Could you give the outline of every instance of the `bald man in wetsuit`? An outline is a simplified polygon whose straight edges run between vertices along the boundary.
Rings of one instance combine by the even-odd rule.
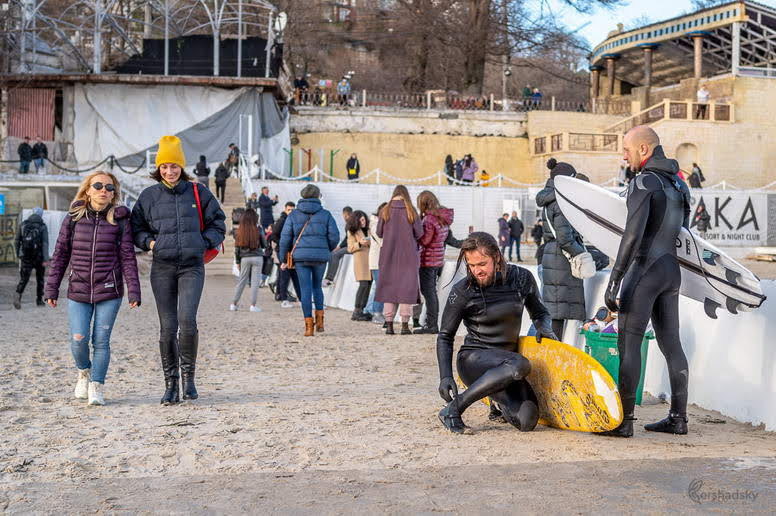
[[[549,313],[543,304],[533,275],[526,269],[506,263],[493,236],[483,232],[475,232],[463,241],[458,264],[465,258],[468,276],[454,285],[445,305],[437,341],[437,353],[440,376],[439,394],[448,404],[439,412],[439,419],[448,430],[462,434],[465,429],[461,414],[476,401],[486,397],[491,398],[491,419],[502,418],[522,431],[532,431],[538,420],[538,402],[532,388],[525,379],[530,371],[530,362],[518,352],[518,340],[523,308],[527,309],[537,330],[536,338],[539,342],[543,337],[558,340],[552,330],[552,321]],[[453,346],[455,335],[462,320],[468,331],[457,357],[457,371],[462,381],[468,388],[459,395],[452,371]]]
[[[648,126],[639,126],[630,130],[623,139],[624,158],[636,175],[628,186],[627,209],[627,221],[605,295],[605,303],[611,311],[618,312],[619,387],[624,415],[623,422],[615,429],[603,434],[611,436],[632,437],[636,391],[640,377],[642,340],[651,317],[659,348],[667,360],[672,395],[669,416],[656,423],[644,425],[646,430],[676,434],[687,434],[687,416],[688,365],[679,336],[678,296],[681,283],[680,267],[676,255],[676,240],[682,226],[689,227],[690,195],[688,187],[677,175],[679,168],[677,161],[666,158],[657,134]]]

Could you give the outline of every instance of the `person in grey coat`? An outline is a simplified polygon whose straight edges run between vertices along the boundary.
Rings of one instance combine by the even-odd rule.
[[[412,305],[418,304],[420,295],[419,280],[420,255],[417,241],[423,236],[423,225],[419,215],[413,206],[407,188],[403,185],[396,185],[390,201],[380,213],[376,232],[377,236],[383,239],[380,252],[378,268],[379,272],[376,291],[375,300],[384,303],[384,314],[386,322],[386,334],[391,335],[395,334],[393,324],[397,309],[402,320],[401,335],[411,334],[409,327],[409,319],[412,315]]]
[[[542,209],[542,216],[545,245],[541,261],[542,269],[542,296],[544,303],[551,315],[553,332],[562,339],[565,320],[584,320],[586,316],[583,281],[572,276],[570,263],[564,252],[573,257],[585,251],[581,237],[562,213],[556,201],[554,185],[554,178],[560,175],[575,177],[577,173],[572,165],[551,158],[547,164],[551,174],[544,188],[536,196],[537,206]]]

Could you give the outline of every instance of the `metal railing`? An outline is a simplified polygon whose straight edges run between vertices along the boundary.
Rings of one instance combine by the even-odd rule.
[[[707,103],[701,103],[689,100],[679,101],[666,99],[605,129],[606,133],[624,133],[637,125],[649,125],[661,120],[678,120],[724,122],[734,122],[734,106],[728,103],[712,101]]]
[[[304,90],[298,89],[294,90],[293,101],[295,105],[324,108],[379,108],[423,110],[482,111],[520,112],[540,111],[592,112],[591,102],[584,100],[558,99],[554,97],[531,97],[501,98],[493,94],[487,95],[466,95],[435,90],[422,93],[409,93],[377,92],[364,89],[351,91],[348,95],[339,94],[336,88],[317,88]]]

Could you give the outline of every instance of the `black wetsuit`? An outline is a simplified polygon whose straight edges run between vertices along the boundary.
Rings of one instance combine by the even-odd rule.
[[[538,405],[535,394],[525,378],[530,371],[530,362],[517,352],[523,308],[527,309],[536,327],[541,329],[544,336],[552,338],[550,315],[541,300],[535,280],[529,271],[514,265],[507,265],[505,276],[498,272],[492,285],[482,288],[474,280],[464,279],[454,285],[445,305],[437,341],[437,354],[441,381],[452,378],[452,360],[454,337],[462,320],[469,331],[457,356],[457,369],[461,379],[468,388],[456,398],[458,415],[476,401],[487,396],[497,402],[506,420],[523,431],[530,431],[535,427],[538,417]]]
[[[678,298],[681,281],[680,267],[676,255],[676,240],[682,226],[688,227],[690,213],[689,188],[675,175],[679,168],[677,162],[665,157],[662,147],[658,146],[628,187],[627,210],[627,221],[607,290],[607,304],[612,308],[612,299],[622,281],[620,294],[618,347],[620,356],[619,389],[625,416],[632,418],[635,404],[635,393],[640,376],[641,362],[640,348],[648,322],[651,316],[659,348],[666,358],[672,392],[671,412],[682,417],[686,416],[688,376],[688,364],[680,342],[679,327]]]

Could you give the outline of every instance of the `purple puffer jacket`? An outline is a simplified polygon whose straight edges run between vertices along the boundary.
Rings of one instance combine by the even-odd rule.
[[[85,303],[96,303],[107,300],[124,297],[123,280],[126,280],[129,303],[136,302],[140,304],[141,294],[131,226],[129,219],[130,212],[126,207],[120,206],[114,209],[115,225],[109,224],[102,213],[88,211],[86,215],[76,222],[71,236],[71,220],[69,215],[63,220],[48,273],[44,293],[45,299],[58,299],[60,285],[69,264],[70,267],[68,299]],[[120,224],[123,226],[123,234],[119,245]]]

